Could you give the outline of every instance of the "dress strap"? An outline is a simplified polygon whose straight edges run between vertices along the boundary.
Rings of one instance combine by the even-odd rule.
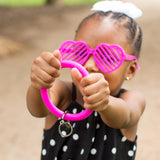
[[[122,90],[121,88],[119,92],[116,96],[117,98],[121,96],[120,95],[124,93],[125,91],[126,93],[126,90],[122,88]]]
[[[74,83],[72,83],[72,100],[75,101],[77,96],[76,93],[76,85],[75,87]]]

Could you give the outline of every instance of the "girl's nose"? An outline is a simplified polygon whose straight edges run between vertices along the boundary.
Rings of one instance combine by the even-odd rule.
[[[99,69],[95,62],[93,55],[90,55],[90,56],[84,65],[84,66],[89,73],[94,72],[98,72],[99,70]]]

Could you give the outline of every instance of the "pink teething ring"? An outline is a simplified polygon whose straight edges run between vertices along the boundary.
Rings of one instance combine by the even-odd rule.
[[[41,88],[41,95],[44,102],[48,109],[54,114],[58,117],[63,118],[63,116],[65,113],[64,120],[73,121],[77,121],[82,120],[88,117],[88,116],[94,111],[90,110],[85,109],[85,110],[81,112],[76,114],[66,113],[58,108],[51,102],[49,98],[47,89],[45,88]],[[87,75],[88,75],[88,73],[86,69],[81,65],[75,62],[71,61],[62,61],[61,63],[61,67],[64,68],[77,68],[82,75],[83,77]]]

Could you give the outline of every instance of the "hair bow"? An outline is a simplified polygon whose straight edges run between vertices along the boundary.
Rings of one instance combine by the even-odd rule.
[[[117,0],[110,1],[106,0],[104,1],[100,1],[95,3],[92,8],[91,10],[96,11],[102,11],[104,12],[111,11],[125,14],[130,17],[134,19],[138,18],[142,16],[142,11],[138,8],[132,3],[128,2],[116,1]]]

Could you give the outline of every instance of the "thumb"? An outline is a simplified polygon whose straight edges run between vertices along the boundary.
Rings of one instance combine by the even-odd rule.
[[[72,79],[75,85],[79,88],[80,80],[81,82],[82,76],[80,72],[79,72],[77,68],[73,68],[71,71],[71,73]]]
[[[60,61],[62,61],[62,58],[59,50],[55,50],[53,53],[54,56]]]

